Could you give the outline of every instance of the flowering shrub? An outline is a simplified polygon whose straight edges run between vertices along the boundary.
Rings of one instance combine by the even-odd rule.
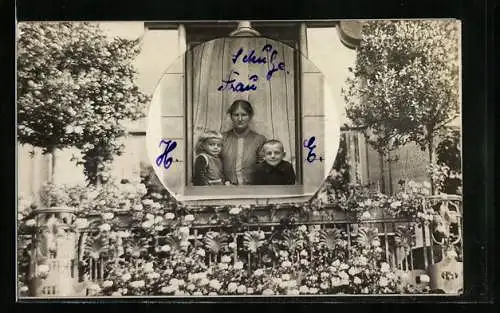
[[[234,257],[229,244],[221,244],[223,235],[219,233],[215,234],[209,232],[199,238],[191,238],[185,229],[180,228],[169,236],[146,239],[139,230],[124,234],[104,232],[109,236],[123,238],[114,242],[122,248],[108,248],[121,253],[109,260],[106,266],[109,270],[98,288],[94,288],[95,294],[116,296],[131,295],[172,295],[177,296],[196,295],[240,295],[244,294],[265,295],[281,294],[286,295],[350,293],[396,293],[397,277],[382,257],[382,251],[376,231],[364,228],[358,242],[359,247],[350,249],[347,257],[347,244],[338,231],[336,235],[327,235],[315,227],[308,231],[305,227],[301,226],[293,230],[285,229],[277,234],[278,240],[265,240],[259,232],[245,233],[244,237],[255,236],[254,241],[247,240],[243,248],[256,262],[245,262]],[[274,255],[268,256],[269,251],[274,251]]]

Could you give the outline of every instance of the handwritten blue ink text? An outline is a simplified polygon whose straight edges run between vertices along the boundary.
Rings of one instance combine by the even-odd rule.
[[[311,136],[308,140],[305,140],[303,146],[308,149],[308,154],[306,158],[306,160],[310,163],[314,162],[314,161],[318,160],[322,163],[323,159],[320,155],[318,158],[315,152],[314,154],[314,149],[317,147],[315,143],[315,136]]]
[[[231,60],[234,65],[239,61],[249,64],[268,64],[268,71],[266,75],[267,81],[271,80],[274,74],[279,71],[283,71],[289,74],[289,72],[285,67],[285,62],[277,62],[278,52],[271,44],[265,44],[261,51],[267,53],[267,56],[263,56],[257,55],[255,50],[249,50],[244,54],[244,48],[239,48],[237,52],[233,54]],[[222,85],[218,86],[218,91],[230,90],[236,92],[243,92],[255,90],[258,88],[252,83],[257,82],[259,76],[255,74],[249,76],[250,83],[237,82],[236,79],[231,77],[232,75],[239,76],[237,71],[232,70],[227,79],[222,81]]]
[[[239,76],[239,72],[233,71],[227,76],[229,77],[225,80],[222,80],[222,85],[218,87],[218,91],[221,91],[229,89],[235,92],[243,92],[252,90],[256,90],[257,88],[254,83],[250,84],[245,84],[241,82],[236,82],[235,78],[230,79],[233,73],[235,76]],[[255,82],[258,80],[258,76],[254,74],[249,77],[249,81],[251,82]]]
[[[161,147],[163,143],[165,145],[165,149],[161,155],[160,155],[156,158],[156,162],[157,166],[161,167],[163,165],[165,169],[168,169],[171,165],[173,161],[172,157],[168,155],[171,152],[176,148],[177,144],[175,141],[169,140],[167,141],[163,139],[160,142],[159,147]]]

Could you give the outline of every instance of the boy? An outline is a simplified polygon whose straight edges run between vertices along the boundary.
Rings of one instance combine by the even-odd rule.
[[[291,185],[295,184],[295,175],[294,170],[291,164],[283,159],[285,155],[283,144],[278,140],[273,139],[265,142],[262,147],[263,162],[256,164],[253,176],[253,185]]]

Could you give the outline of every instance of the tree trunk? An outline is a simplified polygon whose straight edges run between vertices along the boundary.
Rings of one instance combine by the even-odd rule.
[[[379,152],[379,159],[380,177],[380,191],[383,193],[387,192],[386,191],[385,184],[385,180],[384,161],[384,153],[380,151]]]
[[[49,174],[48,180],[52,183],[54,183],[55,174],[56,160],[56,148],[51,148],[49,150],[48,149],[50,157]]]
[[[428,141],[428,148],[429,164],[434,165],[436,164],[435,160],[434,145],[434,140],[433,136],[429,136]],[[434,195],[435,195],[436,191],[436,187],[434,182],[432,178],[432,172],[430,175],[431,190],[431,194]]]
[[[391,195],[393,195],[393,189],[392,172],[392,162],[393,162],[391,158],[390,152],[387,153],[388,167],[388,186],[390,196]]]

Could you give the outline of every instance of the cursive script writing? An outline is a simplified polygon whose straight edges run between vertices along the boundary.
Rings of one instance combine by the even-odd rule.
[[[268,64],[268,71],[266,75],[267,81],[271,80],[274,74],[279,71],[283,71],[289,74],[289,72],[286,68],[284,62],[277,62],[278,52],[270,43],[263,46],[260,52],[263,53],[267,53],[267,56],[257,55],[256,49],[249,50],[244,54],[244,48],[239,48],[237,52],[232,55],[231,60],[234,65],[239,61],[248,64]],[[255,74],[249,76],[250,83],[237,82],[235,78],[232,78],[232,75],[239,76],[238,72],[232,70],[226,80],[222,80],[222,85],[218,86],[218,91],[230,90],[236,92],[243,92],[255,90],[258,88],[252,83],[257,82],[259,77]]]
[[[171,152],[176,148],[177,144],[175,141],[162,139],[160,142],[159,147],[161,147],[163,143],[165,145],[165,149],[156,159],[156,163],[159,167],[163,165],[165,169],[168,169],[171,165],[173,161],[172,157],[168,155]]]
[[[307,141],[307,138],[304,142],[303,146],[307,149],[308,149],[308,154],[306,158],[306,160],[310,163],[314,162],[314,161],[318,160],[322,163],[323,159],[321,156],[317,157],[316,152],[315,154],[314,150],[317,147],[315,143],[315,136],[313,136],[308,139]]]
[[[269,80],[271,79],[274,73],[280,70],[282,71],[286,71],[287,75],[288,74],[290,73],[285,69],[285,64],[284,62],[280,62],[276,65],[274,61],[278,55],[277,49],[273,49],[272,45],[268,44],[267,44],[263,47],[262,51],[267,51],[265,52],[271,53],[270,59],[270,63],[272,67],[273,68],[270,68],[266,76],[266,79]]]
[[[250,84],[245,84],[241,82],[236,82],[235,78],[231,79],[231,75],[239,76],[239,72],[233,71],[227,76],[229,77],[225,80],[222,80],[222,85],[218,87],[218,91],[221,91],[229,89],[235,92],[243,92],[251,90],[256,90],[257,88],[254,83]],[[249,77],[249,81],[254,82],[258,81],[258,76],[254,74]]]

